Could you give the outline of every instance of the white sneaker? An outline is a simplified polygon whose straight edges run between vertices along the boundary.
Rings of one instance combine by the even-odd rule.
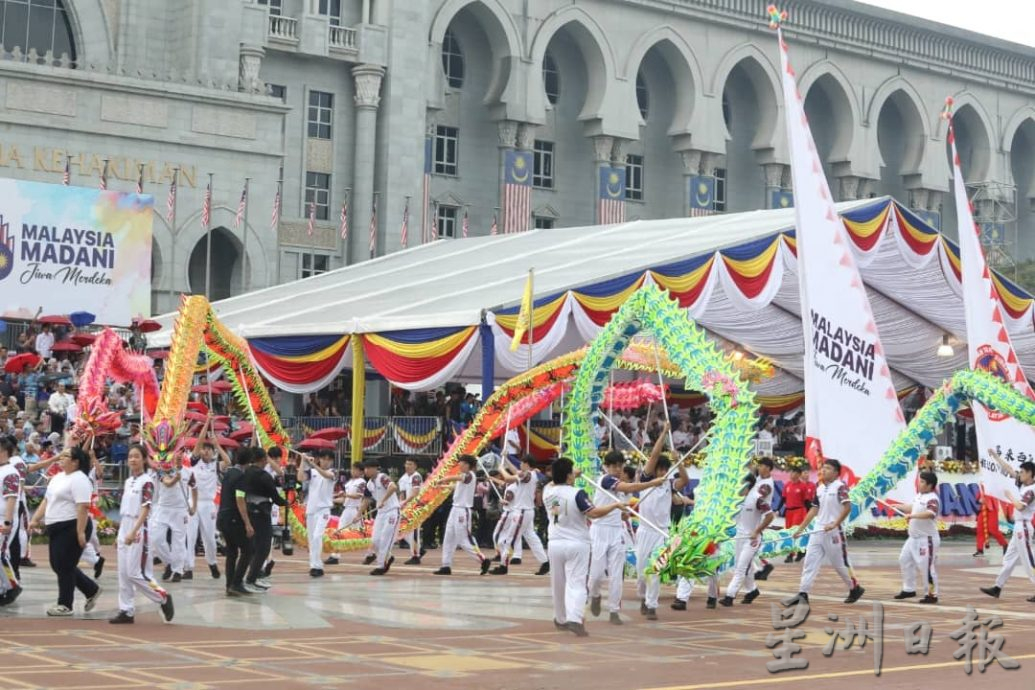
[[[69,617],[73,615],[72,609],[62,605],[56,605],[46,610],[47,615],[57,617]]]
[[[255,583],[258,586],[264,589],[268,589],[271,588],[272,584],[270,580],[266,578],[258,578]]]
[[[254,594],[260,594],[265,593],[266,590],[258,587],[256,587],[249,583],[244,583],[243,588],[248,592]]]
[[[84,607],[84,612],[90,612],[94,609],[99,598],[103,590],[99,586],[96,592],[92,597],[87,598]]]

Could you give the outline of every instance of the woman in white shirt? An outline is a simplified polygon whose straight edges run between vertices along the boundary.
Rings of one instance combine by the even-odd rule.
[[[86,596],[84,611],[89,612],[94,608],[102,589],[92,580],[79,570],[78,564],[93,528],[88,512],[92,493],[92,485],[87,475],[91,465],[90,456],[81,448],[75,447],[61,453],[59,461],[62,472],[54,476],[48,485],[46,494],[31,521],[30,527],[37,526],[42,520],[45,524],[49,542],[49,558],[52,570],[57,574],[59,591],[58,604],[46,611],[49,616],[71,616],[76,588]]]

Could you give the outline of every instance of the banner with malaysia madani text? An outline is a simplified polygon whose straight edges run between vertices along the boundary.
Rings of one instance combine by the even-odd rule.
[[[95,313],[97,324],[128,325],[135,316],[150,316],[152,228],[154,198],[149,195],[4,179],[0,179],[0,316],[8,318],[32,318],[41,308],[43,314],[66,314],[77,311]]]

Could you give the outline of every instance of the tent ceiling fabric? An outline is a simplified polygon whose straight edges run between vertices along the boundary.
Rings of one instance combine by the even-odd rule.
[[[736,346],[772,360],[778,368],[776,376],[755,386],[760,393],[778,395],[801,392],[804,356],[793,232],[793,208],[705,217],[631,222],[617,225],[530,231],[515,235],[440,241],[316,276],[213,303],[220,321],[248,339],[341,334],[420,334],[422,328],[445,341],[444,331],[486,323],[493,330],[497,379],[505,379],[526,366],[527,346],[509,352],[510,329],[529,269],[534,267],[537,327],[533,355],[534,364],[584,345],[625,297],[647,281],[670,289],[720,346]],[[839,204],[867,288],[897,388],[938,385],[957,369],[966,368],[965,327],[954,246],[889,197]],[[443,355],[445,345],[438,349],[438,370],[419,380],[394,384],[411,389],[449,379],[477,381],[481,375],[481,336],[476,328],[471,338]],[[1015,347],[1025,367],[1035,368],[1035,337],[1030,296],[1009,284],[1000,287]],[[168,346],[174,313],[158,317],[164,328],[151,339],[154,347]],[[934,352],[945,333],[954,336],[955,357],[938,359]]]

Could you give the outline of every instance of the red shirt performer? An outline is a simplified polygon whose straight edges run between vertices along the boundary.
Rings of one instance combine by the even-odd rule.
[[[785,510],[785,528],[790,528],[801,524],[815,498],[815,487],[811,482],[805,481],[800,468],[792,468],[790,472],[790,481],[783,486],[783,499]],[[795,560],[796,555],[793,550],[784,561],[789,564]],[[805,552],[797,552],[797,560],[801,560]]]

